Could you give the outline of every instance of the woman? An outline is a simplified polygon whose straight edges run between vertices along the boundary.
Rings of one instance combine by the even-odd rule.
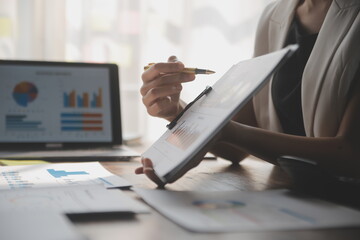
[[[283,48],[286,44],[297,43],[301,46],[297,53],[249,103],[239,112],[235,118],[224,127],[210,151],[217,155],[236,163],[250,154],[272,163],[281,155],[288,155],[311,159],[320,166],[338,175],[360,177],[360,28],[360,0],[280,0],[269,5],[264,12],[258,26],[255,45],[255,57]],[[143,84],[141,91],[144,105],[150,115],[164,118],[170,121],[184,108],[185,103],[179,99],[182,83],[194,80],[195,75],[180,73],[184,65],[174,57],[170,57],[168,63],[158,63],[142,74]],[[142,159],[143,166],[135,170],[137,174],[145,173],[152,180],[159,183],[154,173],[150,159]],[[194,165],[200,161],[194,159]]]

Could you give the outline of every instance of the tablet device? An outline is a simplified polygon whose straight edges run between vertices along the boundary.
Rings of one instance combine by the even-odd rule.
[[[268,81],[273,73],[297,50],[298,45],[290,45],[284,49],[248,60],[240,62],[229,69],[212,87],[208,87],[192,102],[188,105],[183,113],[173,122],[168,125],[168,130],[141,156],[151,159],[154,165],[154,169],[155,173],[164,184],[174,181],[178,177],[180,170],[187,166],[196,157],[201,154],[209,143],[222,128]]]

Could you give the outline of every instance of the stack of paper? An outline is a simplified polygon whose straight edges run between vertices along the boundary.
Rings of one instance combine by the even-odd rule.
[[[0,223],[0,233],[1,239],[8,240],[83,240],[87,239],[76,232],[70,221],[65,217],[61,215],[56,212],[49,211],[45,212],[44,211],[40,211],[35,214],[32,212],[26,212],[22,213],[18,212],[10,213],[5,213],[1,212]]]
[[[126,187],[131,185],[126,180],[109,172],[97,162],[91,162],[89,163],[66,163],[0,167],[0,226],[1,238],[14,240],[21,239],[52,240],[65,239],[74,240],[83,239],[83,237],[76,233],[66,216],[70,214],[79,214],[118,213],[123,214],[148,212],[149,210],[147,206],[129,197],[120,190],[110,188]]]
[[[51,211],[58,212],[64,214],[106,213],[125,213],[129,212],[138,213],[147,212],[148,208],[143,204],[131,198],[121,191],[116,189],[112,190],[108,190],[99,185],[88,185],[86,186],[73,186],[53,188],[40,188],[9,190],[1,191],[0,198],[0,212],[4,213],[23,212],[28,212]]]

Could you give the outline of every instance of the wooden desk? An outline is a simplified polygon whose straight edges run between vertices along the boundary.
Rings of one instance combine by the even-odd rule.
[[[254,240],[289,239],[315,239],[319,240],[346,239],[360,239],[360,228],[318,230],[304,231],[277,231],[255,232],[232,233],[220,234],[202,234],[189,232],[169,220],[152,209],[150,214],[138,214],[134,219],[128,220],[119,220],[97,221],[82,223],[75,223],[77,229],[91,240],[129,239],[133,240],[142,239],[156,240],[189,239],[250,239]],[[248,158],[242,162],[240,166],[232,166],[227,162],[223,160],[208,160],[204,161],[196,168],[192,170],[175,183],[167,186],[168,189],[175,190],[205,190],[209,191],[224,190],[248,190],[259,191],[267,189],[285,188],[289,186],[290,181],[286,174],[280,169],[268,163],[252,158]],[[105,162],[103,164],[108,170],[125,178],[131,182],[137,187],[151,188],[155,188],[155,185],[142,175],[134,175],[134,169],[140,165],[139,159],[129,162]],[[138,198],[133,192],[127,191],[128,194],[135,198]]]

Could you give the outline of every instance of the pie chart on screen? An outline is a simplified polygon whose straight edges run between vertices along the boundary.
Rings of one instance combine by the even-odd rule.
[[[13,97],[17,104],[24,107],[27,107],[29,103],[33,102],[36,98],[38,94],[38,90],[36,86],[32,83],[24,81],[19,83],[15,86],[15,87],[13,91]]]

